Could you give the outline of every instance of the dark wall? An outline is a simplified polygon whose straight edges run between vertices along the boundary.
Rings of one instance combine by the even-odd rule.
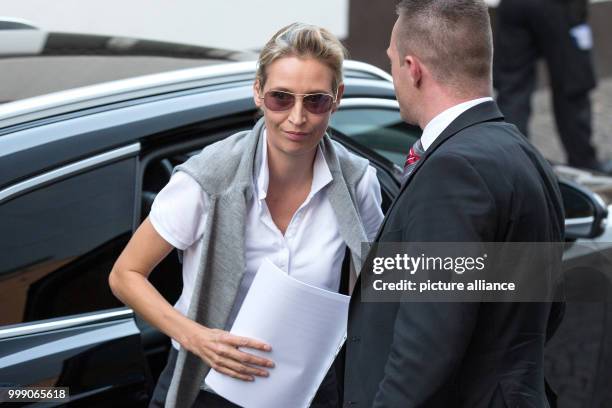
[[[350,58],[367,62],[389,71],[390,67],[386,52],[388,46],[391,31],[396,18],[395,6],[398,0],[350,0],[349,9],[349,35],[345,42]]]
[[[368,62],[388,71],[389,63],[385,51],[388,46],[391,30],[396,18],[395,6],[398,0],[350,0],[349,21],[349,35],[345,42],[351,58]],[[595,47],[594,52],[596,70],[600,77],[612,76],[612,23],[612,2],[591,3],[590,14],[590,22],[593,30]],[[495,9],[491,9],[492,14],[494,20]]]
[[[596,71],[600,77],[607,77],[612,76],[612,13],[612,2],[596,3],[591,5],[590,14],[590,23],[592,27],[594,38],[594,51]]]

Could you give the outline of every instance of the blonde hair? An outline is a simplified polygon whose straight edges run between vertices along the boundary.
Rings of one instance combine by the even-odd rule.
[[[257,65],[256,80],[259,85],[259,89],[262,90],[267,79],[266,68],[275,61],[284,57],[313,58],[325,64],[331,69],[333,74],[332,89],[335,94],[343,80],[342,71],[343,60],[347,54],[346,49],[336,37],[326,29],[303,23],[294,23],[281,29],[269,40],[260,53]]]

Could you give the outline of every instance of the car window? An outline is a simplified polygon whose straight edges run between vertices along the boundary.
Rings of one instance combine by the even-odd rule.
[[[0,203],[0,321],[0,325],[14,324],[93,311],[121,306],[112,294],[107,283],[108,274],[114,262],[131,235],[133,221],[136,159],[124,159],[53,183]]]
[[[330,125],[345,135],[359,143],[375,151],[399,166],[403,167],[408,152],[413,143],[420,137],[421,132],[419,128],[406,124],[400,117],[399,110],[395,109],[372,107],[356,107],[342,109],[333,114]]]

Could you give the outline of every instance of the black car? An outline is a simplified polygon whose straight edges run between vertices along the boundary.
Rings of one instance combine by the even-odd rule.
[[[147,215],[157,193],[168,182],[173,168],[202,148],[240,130],[252,128],[258,114],[252,96],[255,61],[238,62],[244,55],[200,49],[197,58],[208,55],[205,66],[160,73],[78,88],[0,104],[0,386],[69,386],[71,406],[146,405],[156,380],[165,363],[170,344],[168,338],[145,323],[113,296],[107,282],[111,267],[135,229]],[[385,210],[399,190],[400,162],[421,130],[402,123],[388,73],[369,65],[348,60],[345,65],[346,90],[340,109],[332,118],[330,134],[350,150],[369,159],[377,169]],[[607,208],[598,195],[573,181],[561,180],[561,187],[566,208],[567,242],[609,240],[612,231],[607,224]],[[610,373],[610,364],[603,364],[583,375],[582,385],[573,385],[573,375],[563,372],[563,357],[551,355],[547,363],[559,376],[558,385],[585,393],[580,402],[606,386],[597,382]],[[169,302],[174,303],[181,292],[181,265],[176,254],[168,256],[149,277]],[[593,358],[612,361],[610,310],[606,306],[596,319],[602,329],[592,336],[599,342]],[[75,56],[59,46],[58,52],[47,51],[58,60],[69,63]],[[86,41],[66,35],[63,41]],[[605,284],[610,285],[610,276],[603,273]],[[0,66],[10,66],[9,60],[0,60]],[[136,53],[132,57],[145,57],[146,52]]]

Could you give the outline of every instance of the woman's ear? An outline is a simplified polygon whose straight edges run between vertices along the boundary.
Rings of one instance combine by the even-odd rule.
[[[254,101],[256,106],[261,109],[262,108],[262,104],[260,83],[258,79],[254,81],[253,87],[253,91]]]
[[[332,108],[332,110],[331,112],[333,113],[337,111],[342,97],[344,92],[345,87],[343,83],[340,83],[338,87],[336,96],[336,100]]]

